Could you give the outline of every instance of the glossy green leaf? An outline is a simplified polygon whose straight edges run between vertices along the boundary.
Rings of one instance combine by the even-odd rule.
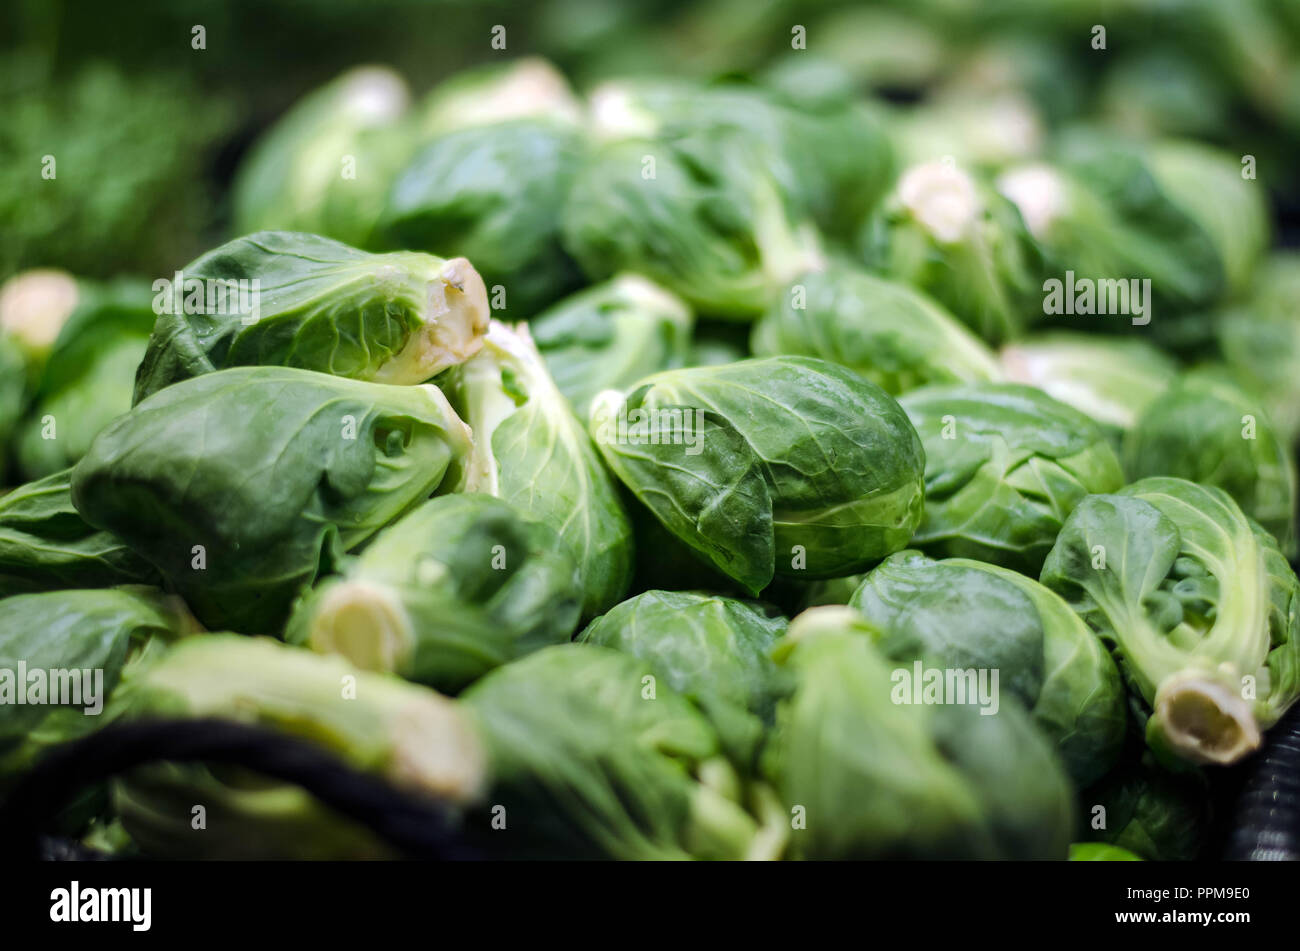
[[[455,494],[429,500],[380,533],[359,556],[345,564],[341,576],[325,579],[298,602],[284,639],[324,653],[340,653],[362,669],[391,671],[446,692],[457,692],[490,669],[548,645],[568,641],[577,625],[582,598],[576,566],[558,537],[548,526],[522,518],[508,503],[485,495]]]
[[[234,366],[287,366],[379,383],[417,384],[468,358],[478,351],[489,315],[483,280],[465,258],[446,260],[414,252],[374,255],[316,235],[290,232],[260,232],[226,243],[195,260],[172,277],[155,282],[154,306],[159,317],[136,381],[136,402],[178,381]]]
[[[113,532],[156,567],[208,626],[259,634],[279,631],[297,591],[314,580],[336,543],[352,549],[438,489],[455,485],[470,449],[470,433],[435,386],[387,386],[281,367],[251,367],[206,374],[159,391],[101,433],[72,474],[72,497],[77,509],[91,525]]]
[[[975,558],[1023,571],[1037,572],[1068,513],[1087,493],[1113,491],[1124,483],[1119,461],[1101,429],[1091,419],[1034,388],[1016,384],[981,384],[925,388],[905,395],[900,402],[922,438],[926,463],[925,515],[912,543],[936,555]]]

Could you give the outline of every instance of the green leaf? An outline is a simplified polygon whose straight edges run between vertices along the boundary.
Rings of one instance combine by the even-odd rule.
[[[525,329],[512,330],[493,321],[482,353],[458,370],[446,384],[452,399],[474,432],[474,449],[464,490],[490,494],[506,500],[524,514],[551,527],[568,546],[579,568],[584,592],[583,615],[590,618],[621,600],[629,583],[633,562],[631,528],[614,484],[591,440],[556,386]]]
[[[419,384],[478,351],[488,318],[486,291],[478,274],[464,258],[445,260],[414,252],[373,255],[316,235],[288,232],[259,232],[224,244],[190,263],[175,276],[155,283],[158,320],[136,382],[136,402],[178,381],[233,366],[288,366],[360,380],[397,384]]]
[[[454,485],[470,450],[470,433],[434,386],[385,386],[279,366],[222,370],[166,387],[103,431],[72,473],[73,502],[89,524],[113,532],[157,567],[208,626],[258,634],[279,631],[294,596],[315,578],[335,543],[352,549],[436,490],[450,473]]]
[[[130,584],[156,584],[160,579],[155,569],[110,532],[96,530],[83,519],[72,503],[70,468],[40,480],[20,486],[0,498],[0,598],[15,594],[67,588],[96,588]]]

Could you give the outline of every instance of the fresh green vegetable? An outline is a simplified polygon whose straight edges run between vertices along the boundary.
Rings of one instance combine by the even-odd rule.
[[[631,527],[612,478],[601,463],[594,445],[554,382],[526,330],[492,322],[482,353],[458,369],[446,384],[452,400],[473,432],[474,442],[464,489],[500,497],[515,506],[521,513],[552,528],[563,539],[577,563],[582,584],[584,616],[591,617],[618,602],[628,589],[633,560]]]
[[[804,356],[748,360],[728,365],[665,371],[643,380],[627,394],[608,391],[593,403],[590,429],[608,466],[654,516],[701,558],[756,595],[778,574],[807,579],[837,576],[860,570],[906,544],[921,517],[923,456],[921,446],[898,404],[878,387],[845,368]]]
[[[233,193],[235,228],[241,233],[271,230],[314,232],[365,248],[373,242],[375,229],[390,183],[416,145],[402,122],[410,96],[402,76],[385,67],[367,66],[352,69],[302,99],[256,143],[238,171]]]
[[[531,335],[558,387],[582,418],[586,416],[591,400],[604,389],[622,389],[655,372],[687,365],[690,358],[692,314],[685,304],[672,294],[637,275],[625,274],[562,300],[528,322]]]
[[[1091,329],[1118,330],[1133,322],[1162,321],[1216,300],[1224,288],[1224,262],[1210,235],[1160,184],[1146,158],[1133,148],[1084,133],[1072,136],[1060,147],[1061,156],[1055,163],[1033,163],[1008,170],[998,178],[997,188],[1016,204],[1029,230],[1040,243],[1046,256],[1046,274],[1062,283],[1062,294],[1071,294],[1067,280],[1095,282],[1150,280],[1150,299],[1143,298],[1141,314],[1131,297],[1123,315],[1096,316],[1100,301],[1093,301],[1094,314],[1071,317]],[[1041,294],[1036,310],[1042,314],[1045,302]],[[1098,297],[1107,285],[1096,283]]]
[[[64,326],[74,313],[82,299],[83,292],[76,279],[68,272],[52,269],[34,269],[11,276],[0,287],[0,337],[22,356],[21,364],[27,375],[26,384],[34,390],[40,379],[40,374]]]
[[[1268,246],[1271,235],[1266,192],[1261,182],[1244,178],[1240,157],[1195,142],[1167,140],[1152,147],[1150,156],[1151,170],[1161,186],[1174,202],[1199,224],[1213,242],[1221,258],[1226,293],[1239,294],[1249,289],[1254,272]]]
[[[30,478],[40,478],[72,465],[84,455],[94,437],[107,424],[130,408],[134,385],[134,373],[145,351],[148,336],[122,338],[109,344],[90,365],[85,365],[80,378],[69,382],[61,391],[40,394],[18,438],[17,454],[22,472]]]
[[[704,84],[686,80],[645,79],[605,83],[592,93],[591,108],[597,133],[608,137],[625,136],[667,140],[696,137],[734,137],[770,157],[769,167],[783,193],[793,199],[798,217],[808,216],[831,238],[850,239],[888,187],[893,171],[892,149],[878,114],[848,97],[829,97],[810,103],[807,97],[774,88],[765,89],[735,81]]]
[[[625,270],[640,272],[677,294],[704,315],[747,321],[760,315],[784,283],[821,261],[820,244],[812,227],[785,192],[772,171],[774,156],[732,129],[722,129],[710,134],[695,132],[675,137],[614,138],[595,147],[578,173],[564,213],[563,242],[590,280],[602,280]]]
[[[582,140],[571,123],[549,117],[519,119],[449,130],[423,147],[393,182],[381,224],[386,240],[397,247],[414,248],[444,255],[461,254],[473,261],[492,290],[494,312],[511,319],[524,319],[579,284],[576,269],[560,246],[560,216],[582,156]]]
[[[902,175],[880,214],[863,230],[863,253],[868,264],[931,295],[986,342],[996,344],[1020,334],[1031,314],[1042,311],[1042,258],[1016,207],[962,167],[949,160],[934,160],[910,167]]]
[[[1178,371],[1176,362],[1164,352],[1144,340],[1133,337],[1108,337],[1077,332],[1055,332],[1025,339],[1004,347],[1001,352],[1003,374],[1007,380],[1036,386],[1055,399],[1085,414],[1112,434],[1117,444],[1121,435],[1132,428],[1140,415],[1173,381]]]
[[[526,58],[462,72],[439,84],[416,110],[420,149],[393,180],[381,226],[388,244],[470,257],[491,288],[493,308],[499,318],[524,319],[577,285],[577,269],[559,245],[560,215],[584,147],[580,132],[581,108],[563,76],[542,59]]]
[[[157,584],[160,580],[156,570],[114,535],[91,527],[74,508],[71,493],[71,469],[18,487],[0,498],[0,599],[15,594],[71,588],[96,588],[132,584]]]
[[[62,322],[57,336],[41,364],[40,376],[25,422],[17,436],[17,456],[22,473],[35,480],[73,465],[85,452],[98,431],[131,407],[136,368],[142,359],[155,321],[148,285],[129,279],[106,284],[77,281],[75,307]]]
[[[463,698],[488,747],[492,784],[483,801],[491,807],[475,821],[502,854],[520,858],[743,859],[761,842],[755,820],[732,797],[718,738],[707,720],[691,703],[654,679],[650,665],[638,657],[592,645],[561,645],[543,650],[493,671],[468,690]]]
[[[430,690],[384,675],[359,671],[337,657],[325,657],[262,638],[210,635],[187,640],[127,675],[113,699],[113,714],[122,718],[219,718],[265,727],[321,746],[358,770],[383,777],[410,794],[435,798],[451,810],[475,801],[485,784],[485,751],[466,715],[455,704]],[[368,858],[389,855],[386,849],[351,823],[343,823],[300,790],[226,768],[160,764],[138,769],[115,783],[114,802],[130,835],[148,854],[178,858]],[[195,802],[212,806],[201,829],[192,822]]]
[[[154,565],[208,626],[258,634],[278,631],[298,590],[313,581],[337,551],[354,548],[436,490],[457,485],[471,447],[470,432],[435,386],[387,386],[284,367],[246,367],[209,373],[162,389],[102,432],[72,473],[72,501],[89,524],[113,532]]]
[[[394,384],[418,384],[477,353],[490,314],[482,279],[465,258],[445,260],[414,252],[373,255],[316,235],[287,232],[263,232],[239,238],[207,253],[179,272],[180,281],[155,281],[158,321],[136,380],[136,402],[176,382],[228,367],[255,365],[296,367],[361,380]]]
[[[988,347],[932,300],[905,285],[841,265],[833,265],[826,270],[800,275],[754,327],[751,349],[758,356],[801,355],[817,357],[847,366],[895,396],[926,384],[991,381],[1001,376],[996,359]]]
[[[901,160],[908,165],[923,163],[943,156],[972,168],[1000,167],[1031,158],[1041,151],[1045,138],[1044,119],[1039,108],[1022,89],[1014,88],[996,90],[959,88],[953,83],[925,101],[920,107],[903,111],[896,118],[894,131]]]
[[[1201,763],[1231,764],[1259,746],[1261,734],[1300,696],[1300,584],[1270,535],[1249,520],[1225,491],[1173,478],[1153,477],[1136,482],[1115,493],[1085,498],[1068,517],[1043,567],[1041,582],[1061,594],[1095,631],[1112,645],[1131,689],[1148,718],[1145,729],[1148,744],[1161,755]]]
[[[415,10],[293,15],[300,48],[340,62],[376,45],[414,82],[383,66],[356,67],[293,102],[317,72],[290,56],[262,69],[268,41],[245,9],[195,29],[194,48],[239,35],[244,56],[190,56],[213,100],[199,111],[193,83],[67,66],[105,38],[55,5],[25,0],[0,20],[27,30],[0,61],[0,213],[0,562],[0,798],[62,763],[69,743],[116,744],[99,726],[125,717],[136,737],[166,737],[157,759],[72,791],[38,831],[54,855],[79,842],[121,859],[407,859],[442,837],[491,859],[1186,859],[1209,857],[1225,832],[1209,816],[1236,793],[1220,767],[1249,757],[1300,697],[1295,451],[1300,445],[1300,254],[1269,248],[1294,237],[1288,164],[1300,134],[1300,0],[1112,4],[1103,27],[1081,2],[930,0],[794,15],[791,3],[552,0],[511,20],[465,8],[439,26],[481,41],[429,47]],[[248,762],[223,749],[198,762],[183,747],[215,718],[259,727]],[[91,697],[20,703],[34,665],[90,675]],[[387,785],[447,816],[417,829],[350,796]],[[132,52],[175,49],[178,24],[150,29],[136,16]],[[284,19],[292,0],[264,0],[261,18]]]
[[[126,587],[106,590],[65,590],[14,596],[0,600],[0,777],[9,778],[29,767],[46,749],[96,730],[114,718],[108,700],[129,665],[165,644],[197,628],[180,600],[147,587]]]
[[[1295,554],[1296,473],[1290,445],[1274,428],[1259,404],[1220,372],[1205,370],[1185,375],[1149,405],[1125,440],[1123,461],[1126,474],[1133,480],[1159,475],[1175,476],[1227,491],[1246,513],[1272,534],[1288,556]]]
[[[524,57],[501,63],[492,63],[460,71],[437,85],[416,108],[421,137],[429,138],[453,129],[492,124],[523,118],[550,117],[577,124],[582,118],[582,107],[570,88],[563,74],[541,57]]]
[[[1119,461],[1101,429],[1083,414],[1026,385],[986,384],[924,388],[905,395],[900,401],[924,444],[926,468],[925,513],[911,543],[930,553],[983,560],[1025,572],[1037,572],[1065,518],[1087,493],[1115,491],[1124,483]]]
[[[286,633],[286,640],[325,653],[341,654],[362,669],[389,671],[447,692],[456,692],[492,668],[547,645],[568,641],[577,625],[582,600],[576,568],[558,536],[547,526],[521,518],[508,503],[484,495],[456,494],[429,500],[380,533],[362,553],[345,565],[341,576],[325,579],[298,603]]]
[[[1056,747],[1072,779],[1082,788],[1100,777],[1115,763],[1124,737],[1125,695],[1116,666],[1099,640],[1061,598],[1028,577],[994,565],[962,559],[935,561],[913,551],[892,555],[868,575],[849,601],[877,630],[873,640],[884,655],[897,663],[927,660],[946,669],[998,671],[998,684],[1021,702]]]
[[[777,660],[792,671],[797,682],[793,695],[778,706],[777,728],[764,762],[792,824],[790,851],[794,856],[812,859],[992,858],[1057,859],[1066,857],[1072,826],[1072,798],[1068,782],[1049,746],[1010,697],[1004,698],[996,714],[984,716],[974,704],[898,703],[898,670],[872,645],[874,630],[855,610],[823,606],[800,614],[775,650]]]
[[[579,641],[617,649],[642,659],[672,690],[696,703],[712,723],[728,753],[740,767],[751,770],[766,729],[771,725],[776,700],[784,688],[784,680],[768,654],[788,625],[784,617],[757,605],[725,597],[677,591],[648,591],[620,604],[591,623],[580,636]]]
[[[283,645],[267,638],[214,634],[185,640],[128,675],[112,701],[118,716],[129,719],[151,716],[217,718],[274,728],[321,745],[359,768],[378,774],[407,789],[461,803],[473,801],[485,782],[483,750],[466,718],[453,702],[432,691],[390,676],[357,670],[341,658],[324,656]]]

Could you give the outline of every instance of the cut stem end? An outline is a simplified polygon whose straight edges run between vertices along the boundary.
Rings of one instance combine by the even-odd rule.
[[[1178,674],[1163,682],[1156,693],[1153,717],[1165,741],[1179,756],[1197,763],[1227,765],[1239,760],[1260,747],[1261,734],[1250,704],[1223,682],[1200,673]]]

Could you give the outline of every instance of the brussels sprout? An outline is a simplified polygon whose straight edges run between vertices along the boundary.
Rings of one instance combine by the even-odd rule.
[[[1126,474],[1133,480],[1159,475],[1175,476],[1226,490],[1248,515],[1273,534],[1288,557],[1295,553],[1296,473],[1290,447],[1271,424],[1259,404],[1221,373],[1205,369],[1186,375],[1150,404],[1125,439],[1123,461]]]
[[[409,95],[404,79],[388,68],[369,66],[352,69],[302,99],[255,145],[237,172],[233,195],[235,227],[241,234],[268,229],[319,233],[357,246],[369,246],[390,182],[416,144],[400,121],[408,109]]]
[[[153,567],[109,532],[99,531],[88,525],[73,506],[71,494],[71,469],[16,488],[0,498],[0,599],[15,594],[70,588],[98,588],[129,584],[155,585],[161,580]]]
[[[27,477],[35,479],[50,475],[77,462],[101,429],[131,407],[136,370],[146,350],[148,336],[126,337],[110,342],[83,371],[79,379],[72,380],[59,392],[47,392],[38,396],[17,439],[17,455],[20,467]]]
[[[793,671],[797,683],[793,695],[778,705],[777,728],[763,762],[786,807],[802,816],[806,825],[791,833],[791,853],[809,859],[991,858],[1046,859],[1065,857],[1071,836],[1073,804],[1069,784],[1048,745],[1009,697],[994,715],[984,715],[972,704],[897,703],[898,671],[872,646],[873,629],[855,610],[821,606],[798,615],[775,651],[778,661]]]
[[[1146,741],[1159,754],[1201,763],[1227,764],[1236,761],[1260,745],[1260,733],[1280,717],[1300,693],[1300,585],[1271,536],[1250,521],[1225,491],[1175,478],[1152,477],[1129,485],[1115,494],[1094,495],[1082,500],[1070,515],[1043,567],[1041,582],[1061,594],[1097,633],[1113,645],[1130,687],[1148,713]]]
[[[986,90],[947,90],[920,106],[902,113],[895,124],[895,133],[901,160],[910,166],[942,156],[952,156],[955,161],[972,167],[1003,166],[1011,162],[1029,159],[1041,151],[1045,137],[1044,119],[1035,103],[1021,89]]]
[[[224,368],[249,365],[294,367],[356,379],[391,384],[418,384],[477,353],[490,314],[482,278],[464,258],[444,260],[413,252],[373,255],[316,235],[282,232],[263,232],[234,240],[200,257],[181,272],[181,285],[155,281],[157,324],[136,380],[136,403],[172,383]]]
[[[1300,252],[1282,251],[1275,254],[1264,263],[1257,276],[1254,293],[1248,301],[1219,315],[1216,325],[1217,340],[1224,359],[1243,384],[1253,389],[1288,442],[1294,442],[1300,433],[1300,303]]]
[[[798,218],[808,215],[830,238],[851,238],[885,191],[893,174],[893,155],[880,118],[869,109],[842,97],[811,102],[801,93],[794,97],[733,81],[706,85],[682,80],[643,80],[606,83],[592,94],[591,109],[598,135],[667,139],[735,136],[769,158],[768,166],[782,193],[792,201]]]
[[[1079,797],[1083,815],[1081,824],[1090,838],[1152,861],[1189,861],[1197,859],[1205,848],[1210,827],[1209,788],[1204,776],[1196,772],[1171,773],[1156,767],[1149,756],[1128,761]]]
[[[1270,242],[1270,222],[1267,196],[1261,183],[1243,178],[1240,157],[1193,142],[1171,140],[1155,144],[1150,151],[1151,171],[1167,195],[1202,228],[1211,239],[1221,259],[1226,291],[1235,294],[1247,290],[1255,270]]]
[[[65,324],[77,309],[82,299],[82,291],[74,277],[66,272],[53,269],[32,269],[13,276],[0,285],[0,338],[5,339],[22,354],[28,385],[34,388],[39,379],[39,375]]]
[[[322,197],[316,224],[297,225],[294,229],[326,236],[355,247],[373,251],[412,250],[404,247],[392,247],[385,229],[385,217],[393,184],[415,158],[419,143],[406,124],[365,129],[358,132],[341,161],[346,162],[347,175],[337,175],[331,186]],[[254,229],[239,229],[246,233]]]
[[[582,583],[584,617],[592,617],[623,598],[631,576],[633,557],[631,527],[614,483],[586,432],[559,390],[522,324],[514,330],[493,320],[482,353],[458,369],[446,383],[448,394],[475,434],[464,490],[494,495],[511,503],[523,514],[552,528],[564,541],[576,561]]]
[[[1160,185],[1146,160],[1132,149],[1077,136],[1069,138],[1057,163],[1034,163],[1008,170],[997,180],[997,188],[1016,204],[1026,224],[1043,249],[1049,273],[1062,282],[1072,274],[1075,280],[1106,281],[1149,279],[1152,299],[1144,302],[1148,320],[1154,312],[1175,314],[1212,303],[1224,287],[1224,266],[1218,249],[1203,227]],[[1036,309],[1041,313],[1045,302],[1040,296]]]
[[[1029,338],[1004,347],[1000,354],[1005,379],[1031,385],[1088,416],[1107,430],[1117,444],[1121,435],[1132,428],[1140,415],[1173,381],[1178,371],[1175,361],[1163,352],[1145,341],[1134,337],[1107,337],[1082,333],[1059,332]]]
[[[394,181],[380,227],[389,243],[444,254],[463,254],[475,263],[493,292],[495,311],[522,320],[578,284],[578,273],[559,242],[561,212],[581,159],[582,144],[578,131],[568,123],[549,118],[522,118],[489,125],[476,125],[445,132],[423,147]]]
[[[539,57],[525,57],[502,64],[491,64],[463,70],[438,84],[417,108],[419,128],[423,137],[430,137],[455,129],[492,124],[523,118],[552,117],[577,125],[583,118],[582,106],[573,93],[566,79],[551,63]]]
[[[807,579],[838,576],[858,570],[906,545],[921,517],[924,459],[920,443],[897,403],[884,391],[846,368],[804,356],[748,360],[724,366],[671,370],[646,378],[625,395],[609,390],[593,403],[590,427],[606,463],[658,520],[698,555],[756,595],[778,574]]]
[[[471,447],[470,432],[435,386],[385,386],[284,367],[243,367],[206,374],[162,389],[100,433],[72,474],[72,500],[89,525],[113,532],[157,567],[207,626],[259,633],[278,631],[297,592],[315,578],[336,545],[352,549],[446,483],[456,485]]]
[[[590,279],[600,280],[625,270],[640,272],[673,291],[705,315],[746,321],[762,313],[781,286],[822,259],[816,233],[783,191],[771,168],[774,157],[733,129],[661,138],[614,139],[595,148],[578,175],[564,212],[563,231],[565,245]]]
[[[324,657],[263,638],[211,635],[185,641],[128,673],[113,700],[113,713],[125,720],[152,716],[226,719],[265,727],[320,745],[356,769],[383,777],[409,793],[439,799],[451,809],[475,801],[485,784],[485,751],[468,718],[450,701],[429,690],[391,677],[357,670],[338,657]],[[343,823],[300,790],[231,769],[161,764],[136,769],[114,784],[114,802],[130,835],[148,854],[176,858],[353,858],[385,856],[385,847],[349,823]],[[191,810],[194,802],[212,803],[208,823],[221,822],[220,832],[193,829]]]
[[[1101,843],[1072,843],[1069,848],[1068,861],[1143,861],[1140,857],[1126,849]]]
[[[475,801],[485,782],[485,754],[471,724],[454,702],[430,690],[387,675],[360,671],[339,657],[326,657],[281,644],[268,638],[215,634],[187,639],[129,672],[113,699],[114,714],[127,720],[150,716],[218,718],[262,726],[320,744],[354,766],[379,775],[404,788],[455,803]]]
[[[148,285],[126,279],[110,284],[76,283],[76,306],[64,321],[41,366],[40,378],[27,417],[16,438],[17,458],[24,475],[35,480],[73,465],[84,454],[93,438],[105,425],[130,409],[136,370],[144,354],[155,321]]]
[[[8,777],[30,766],[47,748],[92,732],[113,718],[107,702],[128,666],[160,645],[197,629],[180,600],[147,587],[104,590],[66,590],[14,596],[0,600],[0,777]]]
[[[493,671],[465,692],[463,699],[487,744],[493,783],[485,798],[505,819],[505,825],[487,834],[504,854],[524,858],[612,858],[623,859],[744,858],[756,844],[757,823],[743,808],[710,782],[719,765],[719,740],[704,716],[688,701],[655,682],[644,660],[607,648],[588,645],[564,645],[547,648]],[[481,829],[488,829],[492,816],[479,816]]]
[[[995,344],[1020,334],[1029,315],[1042,309],[1041,256],[1014,206],[955,163],[940,159],[907,168],[881,213],[865,228],[862,241],[865,260],[874,268],[930,294],[985,341]]]
[[[625,387],[654,372],[684,366],[690,357],[692,313],[677,297],[637,275],[626,274],[566,298],[528,322],[530,333],[557,385],[581,417],[586,417],[591,399],[602,390]]]
[[[1124,737],[1125,695],[1116,666],[1098,639],[1062,599],[1030,578],[997,566],[961,559],[934,561],[913,551],[892,556],[869,574],[849,601],[877,630],[875,645],[891,660],[901,662],[927,659],[946,668],[999,670],[999,682],[1026,706],[1036,723],[1054,743],[1072,779],[1081,787],[1099,778],[1115,763]]]
[[[837,264],[822,272],[812,272],[799,277],[754,327],[750,345],[757,356],[802,355],[818,357],[849,367],[894,396],[929,383],[992,381],[1000,375],[995,357],[987,347],[941,307],[910,287]]]
[[[900,402],[922,438],[926,465],[925,513],[912,543],[932,554],[978,559],[1025,572],[1037,572],[1070,510],[1088,493],[1114,491],[1124,483],[1119,461],[1101,429],[1087,417],[1034,388],[1017,384],[975,384],[921,389],[904,396]]]
[[[712,723],[729,755],[744,769],[752,769],[765,729],[771,725],[776,700],[784,690],[784,680],[768,653],[788,625],[784,617],[744,601],[692,592],[648,591],[622,603],[591,623],[579,637],[580,642],[614,648],[639,658],[674,691],[697,704]]]
[[[357,558],[345,565],[341,577],[326,578],[299,602],[287,628],[285,640],[325,653],[340,654],[362,669],[392,672],[447,692],[456,692],[495,666],[545,646],[568,641],[577,626],[581,600],[576,567],[557,535],[546,526],[525,520],[507,503],[487,496],[457,494],[429,500],[380,533]]]

